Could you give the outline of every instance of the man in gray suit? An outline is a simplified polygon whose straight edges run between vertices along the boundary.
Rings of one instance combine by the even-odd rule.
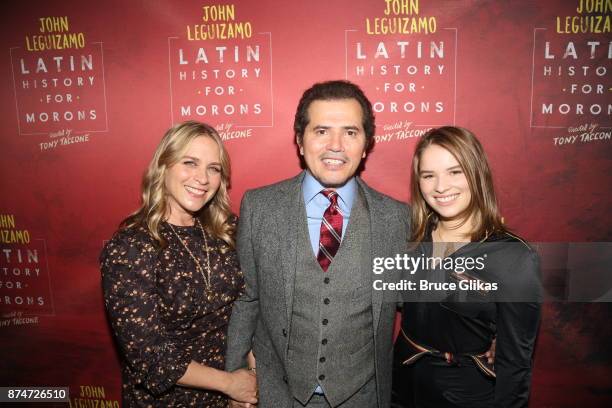
[[[304,92],[297,109],[294,125],[295,136],[306,170],[294,178],[246,192],[242,201],[237,246],[246,284],[246,294],[235,302],[229,328],[226,369],[233,370],[247,366],[247,355],[252,349],[256,359],[259,390],[259,408],[296,407],[387,408],[390,402],[392,343],[392,332],[396,303],[383,300],[383,293],[372,288],[374,279],[392,279],[385,274],[375,275],[371,272],[374,257],[392,257],[405,250],[409,225],[407,206],[372,189],[356,174],[373,144],[375,127],[372,106],[359,87],[347,81],[331,81],[317,84]]]

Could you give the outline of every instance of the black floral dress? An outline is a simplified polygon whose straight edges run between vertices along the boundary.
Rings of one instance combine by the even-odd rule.
[[[221,240],[207,236],[210,256],[211,290],[207,291],[204,278],[196,268],[194,261],[175,233],[184,241],[206,272],[207,262],[202,231],[197,227],[170,226],[162,222],[160,233],[168,245],[160,251],[145,228],[133,227],[120,231],[105,245],[100,258],[105,305],[122,358],[123,384],[123,407],[226,407],[228,403],[225,396],[216,392],[179,386],[175,383],[182,377],[191,361],[223,370],[227,329],[233,302],[243,291],[244,283],[235,252]]]

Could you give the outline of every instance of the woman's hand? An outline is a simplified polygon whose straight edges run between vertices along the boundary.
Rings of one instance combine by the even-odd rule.
[[[229,374],[229,380],[223,392],[233,400],[246,403],[255,404],[258,402],[257,393],[256,374],[252,371],[247,369],[239,369]]]

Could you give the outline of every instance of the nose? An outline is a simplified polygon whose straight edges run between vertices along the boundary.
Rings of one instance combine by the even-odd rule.
[[[448,189],[448,184],[445,176],[441,174],[441,176],[435,178],[435,185],[434,187],[436,192],[441,193],[442,193]]]
[[[343,138],[342,132],[336,131],[332,131],[331,130],[330,135],[328,142],[327,149],[330,151],[336,152],[340,152],[344,151],[344,147]]]
[[[208,178],[208,171],[207,167],[202,169],[198,169],[196,173],[194,178],[196,182],[202,185],[204,185],[208,184],[209,179]]]

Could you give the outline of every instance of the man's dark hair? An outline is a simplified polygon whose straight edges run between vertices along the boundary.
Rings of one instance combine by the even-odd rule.
[[[304,92],[299,102],[296,112],[294,122],[294,132],[297,142],[301,145],[305,130],[309,122],[308,109],[311,103],[318,100],[324,100],[355,99],[360,105],[362,109],[362,125],[365,131],[366,143],[366,150],[368,150],[373,146],[375,130],[375,119],[371,103],[360,88],[356,84],[343,80],[335,80],[315,84]]]

